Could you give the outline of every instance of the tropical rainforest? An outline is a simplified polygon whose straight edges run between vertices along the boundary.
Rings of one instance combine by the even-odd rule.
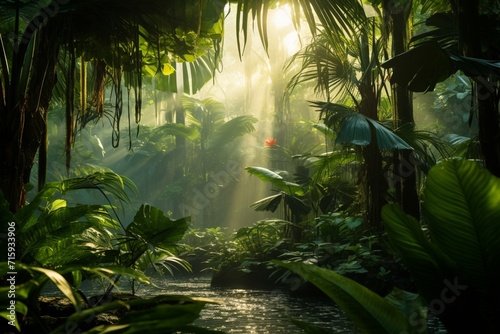
[[[361,333],[433,333],[428,327],[429,318],[436,319],[444,333],[500,333],[500,115],[499,104],[500,54],[500,3],[495,0],[169,0],[0,0],[0,310],[2,333],[168,333],[225,333],[195,323],[205,308],[220,301],[204,297],[159,293],[155,296],[141,296],[138,287],[155,285],[152,277],[209,273],[213,287],[248,289],[283,289],[290,293],[316,294],[333,301]],[[50,291],[68,304],[69,312],[48,314],[43,299]],[[294,326],[306,333],[329,333],[317,323],[292,319]],[[100,294],[90,294],[87,284],[102,286]]]

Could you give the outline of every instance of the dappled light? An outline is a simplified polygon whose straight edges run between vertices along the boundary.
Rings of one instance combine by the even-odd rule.
[[[499,4],[495,1],[474,1],[242,0],[46,1],[0,0],[0,242],[3,254],[0,263],[0,333],[243,333],[247,334],[356,333],[382,334],[499,333],[500,213]]]

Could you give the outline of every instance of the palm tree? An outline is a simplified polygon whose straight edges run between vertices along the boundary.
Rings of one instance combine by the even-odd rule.
[[[290,82],[289,89],[293,89],[298,83],[305,81],[317,81],[317,90],[325,92],[327,101],[314,104],[320,108],[324,122],[328,126],[337,128],[337,143],[341,142],[361,146],[360,151],[364,165],[360,183],[365,186],[366,211],[368,220],[373,226],[378,226],[380,222],[380,210],[387,201],[388,184],[385,179],[383,166],[381,149],[411,149],[402,140],[378,123],[379,119],[378,111],[380,102],[385,93],[385,73],[379,70],[378,64],[384,53],[384,42],[382,38],[376,36],[376,28],[374,19],[365,19],[360,21],[356,30],[351,30],[348,38],[328,31],[320,32],[314,41],[301,52],[297,54],[294,58],[302,60],[302,70]]]
[[[65,79],[67,156],[69,163],[70,149],[77,124],[86,112],[102,115],[102,100],[106,79],[110,79],[116,101],[113,112],[112,122],[118,144],[120,120],[123,110],[123,100],[122,83],[132,92],[135,100],[135,120],[139,121],[141,113],[141,93],[143,64],[149,59],[154,59],[156,68],[160,71],[164,65],[173,61],[201,55],[221,42],[223,11],[227,1],[215,0],[208,2],[196,0],[184,1],[168,1],[150,0],[140,3],[136,1],[97,0],[53,1],[45,7],[37,9],[39,1],[18,1],[3,3],[0,13],[3,17],[0,38],[1,71],[0,96],[1,149],[0,188],[10,205],[10,210],[15,212],[24,204],[26,197],[25,186],[28,182],[35,156],[46,136],[47,114],[55,85],[61,78]],[[87,97],[83,96],[81,106],[75,106],[78,69],[80,73],[80,86],[84,87],[86,67],[92,68],[94,73],[93,82],[94,92],[86,92],[93,96],[90,105],[86,105]],[[65,73],[57,73],[58,62],[64,59],[67,64]]]

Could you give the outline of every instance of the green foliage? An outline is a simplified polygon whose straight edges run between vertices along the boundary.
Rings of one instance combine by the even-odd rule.
[[[321,114],[325,116],[325,123],[329,126],[336,124],[340,124],[336,139],[336,143],[351,144],[361,146],[365,146],[370,144],[372,136],[373,131],[377,140],[377,145],[379,149],[389,150],[400,149],[413,149],[393,131],[383,125],[379,122],[357,112],[350,108],[338,104],[321,102],[312,103],[320,110]]]
[[[138,263],[143,271],[150,265],[156,268],[155,263],[162,262],[169,262],[178,264],[185,269],[189,270],[190,268],[188,263],[176,257],[175,252],[178,243],[182,238],[188,227],[189,218],[182,218],[177,220],[173,220],[163,214],[163,212],[157,208],[147,205],[142,205],[139,209],[132,222],[126,227],[124,235],[118,238],[120,250],[120,255],[117,262],[127,267],[135,267]]]
[[[9,217],[10,221],[16,221],[18,233],[18,261],[29,263],[35,262],[52,268],[75,261],[88,260],[93,255],[83,252],[75,243],[70,241],[73,236],[82,234],[86,230],[92,229],[104,234],[106,229],[114,230],[120,227],[118,222],[112,218],[105,206],[92,204],[78,204],[74,206],[69,206],[66,200],[61,197],[77,191],[81,193],[83,190],[98,191],[111,205],[111,201],[116,202],[128,202],[129,198],[126,189],[134,189],[134,186],[129,179],[120,176],[112,172],[95,171],[87,175],[64,180],[59,182],[51,182],[46,184],[27,205],[22,208],[14,215],[10,214],[7,207],[3,207],[2,216]],[[69,257],[62,256],[63,253]]]
[[[456,24],[457,13],[446,11],[438,6],[438,10],[444,10],[430,16],[426,21],[429,30],[413,37],[412,41],[413,48],[394,57],[381,64],[385,68],[392,68],[391,83],[396,83],[402,85],[408,85],[409,90],[420,92],[432,91],[436,85],[458,71],[460,71],[472,79],[492,77],[497,79],[500,75],[500,66],[496,60],[480,59],[488,56],[488,52],[495,52],[496,45],[500,39],[497,29],[491,28],[499,25],[495,15],[490,15],[491,6],[486,5],[483,9],[478,6],[469,12],[465,13],[469,18],[478,15],[475,24],[479,31],[490,31],[491,35],[484,39],[481,52],[485,51],[483,55],[478,54],[465,57],[460,54],[459,35],[460,23]],[[427,11],[430,0],[423,7],[423,11]],[[462,40],[460,43],[472,43],[472,40]],[[467,38],[466,35],[460,38]],[[474,14],[474,10],[479,11]]]
[[[367,230],[363,223],[363,219],[359,217],[352,217],[339,213],[323,215],[316,218],[313,225],[303,233],[309,233],[307,239],[314,240],[293,245],[293,247],[280,254],[279,258],[291,262],[313,263],[321,267],[334,270],[338,273],[344,275],[356,275],[360,274],[368,280],[368,274],[376,277],[376,279],[384,279],[384,277],[379,277],[383,263],[382,252],[380,251],[379,238],[377,235],[372,235],[370,230]],[[285,280],[291,273],[284,273],[280,280]],[[385,271],[385,276],[389,273]]]
[[[287,192],[288,194],[302,196],[300,195],[304,195],[304,191],[302,187],[298,184],[287,181],[280,175],[266,168],[262,167],[247,167],[244,169],[251,174],[256,176],[263,181],[271,183],[275,187],[279,190]]]
[[[85,333],[119,332],[134,333],[142,333],[146,325],[152,333],[161,333],[179,331],[190,333],[222,333],[218,331],[211,331],[190,325],[195,320],[206,303],[216,303],[211,299],[181,296],[160,295],[153,298],[109,301],[101,305],[92,305],[88,307],[80,295],[63,276],[75,269],[82,270],[107,277],[111,275],[126,275],[144,282],[150,283],[149,279],[140,272],[122,267],[92,268],[88,267],[68,268],[62,271],[55,271],[38,267],[17,263],[17,277],[22,277],[25,273],[31,276],[29,280],[20,284],[16,285],[16,312],[25,316],[32,317],[39,323],[39,330],[48,333],[54,333],[88,327],[88,323],[92,321],[100,314],[106,312],[119,312],[121,316],[119,322],[115,324],[98,326]],[[39,318],[38,299],[42,290],[50,281],[56,288],[71,301],[76,311],[68,317],[65,323],[56,329],[52,329]],[[0,315],[9,321],[13,321],[19,331],[23,331],[19,315],[14,322],[10,317],[9,308],[11,298],[7,298],[10,287],[0,287],[0,304],[3,310]],[[7,263],[1,262],[0,267],[0,277],[5,277],[9,269]],[[155,323],[154,328],[148,327]]]
[[[276,254],[279,249],[286,240],[284,238],[285,230],[290,223],[282,220],[265,220],[255,223],[253,226],[240,228],[236,233],[234,237],[235,242],[240,246],[241,256],[247,259],[251,259],[259,261],[264,261],[273,257],[273,253]]]
[[[498,333],[496,318],[498,313],[498,288],[500,252],[499,238],[500,234],[500,180],[474,162],[463,160],[450,160],[437,165],[429,172],[424,193],[424,213],[428,231],[424,230],[416,219],[406,214],[396,205],[388,205],[383,208],[383,217],[390,243],[398,252],[411,272],[421,295],[427,305],[416,295],[396,289],[384,299],[363,286],[336,273],[310,264],[273,262],[300,275],[320,288],[335,301],[364,333],[422,333],[426,331],[426,307],[440,319],[450,332],[465,333],[475,332],[488,333]],[[309,333],[318,333],[312,329]]]
[[[52,283],[64,296],[68,298],[74,307],[77,313],[82,311],[86,306],[85,302],[72,284],[66,279],[76,272],[83,272],[87,274],[99,276],[109,280],[112,275],[125,275],[146,283],[151,283],[147,277],[141,272],[129,268],[119,267],[110,267],[104,268],[98,267],[68,266],[63,269],[53,270],[26,264],[16,262],[16,273],[15,291],[16,311],[26,316],[33,317],[39,324],[41,329],[48,333],[48,326],[40,316],[38,301],[43,289],[47,284]],[[0,304],[3,310],[0,315],[9,321],[13,321],[9,318],[10,313],[7,308],[11,303],[12,298],[8,296],[11,290],[11,286],[0,287]],[[11,262],[0,262],[0,277],[9,277],[8,272],[11,272]],[[17,329],[21,331],[23,322],[19,316],[15,322]]]
[[[436,43],[429,42],[423,43],[415,47],[411,50],[401,54],[383,63],[382,66],[386,68],[390,68],[394,69],[391,79],[391,83],[396,84],[407,85],[411,91],[421,92],[432,91],[437,83],[443,81],[456,71],[448,54]],[[408,64],[415,64],[415,67],[408,66]]]
[[[213,78],[215,70],[219,65],[220,55],[213,50],[205,49],[208,45],[204,45],[202,50],[206,54],[198,54],[195,60],[194,58],[185,56],[186,59],[175,59],[177,62],[167,63],[163,63],[163,67],[160,75],[158,68],[158,64],[151,55],[151,63],[144,67],[145,74],[154,78],[155,82],[155,88],[159,90],[174,93],[178,93],[178,89],[180,85],[178,82],[178,77],[175,72],[181,73],[180,77],[182,80],[183,93],[191,95],[195,94]],[[169,59],[171,61],[175,60]]]
[[[110,284],[105,294],[107,296],[123,275],[139,283],[152,284],[143,271],[151,266],[158,271],[165,269],[172,273],[172,267],[180,267],[189,271],[189,264],[177,256],[178,244],[188,227],[188,218],[173,220],[163,214],[161,210],[148,205],[142,205],[131,223],[124,227],[107,212],[115,207],[91,204],[77,204],[71,207],[63,197],[68,193],[85,190],[98,191],[110,204],[112,199],[128,201],[126,186],[133,187],[129,180],[111,172],[95,171],[88,175],[46,184],[33,200],[14,215],[9,210],[6,202],[2,201],[0,213],[4,221],[15,222],[16,226],[16,310],[20,313],[33,318],[45,332],[49,332],[49,327],[40,316],[38,301],[44,287],[50,282],[55,285],[62,294],[70,299],[76,311],[68,325],[79,325],[81,316],[85,319],[84,314],[96,314],[102,311],[119,308],[131,308],[120,302],[91,311],[82,309],[85,305],[81,294],[76,292],[84,279],[100,279]],[[141,316],[141,312],[133,313],[141,324],[155,320],[160,316],[164,319],[166,312],[171,312],[170,321],[165,322],[164,328],[182,328],[194,320],[205,303],[193,301],[193,307],[172,307],[172,311],[168,311],[168,306],[157,306],[157,301],[149,305],[145,301],[143,306],[155,306],[154,312]],[[2,287],[0,303],[5,311],[0,314],[10,321],[8,307],[11,299],[7,298],[10,287]],[[5,278],[12,269],[10,262],[2,262],[0,276]],[[109,328],[135,328],[127,315],[118,326]],[[18,324],[22,325],[23,321],[19,318]]]
[[[286,235],[291,223],[281,220],[269,220],[257,221],[253,226],[241,228],[230,235],[218,228],[209,228],[202,230],[194,230],[187,234],[185,241],[191,248],[191,252],[205,259],[205,262],[210,270],[214,271],[218,271],[222,268],[231,267],[238,267],[243,270],[247,270],[251,265],[262,263],[276,257],[283,252],[290,243]]]
[[[398,251],[411,272],[422,296],[432,305],[436,314],[450,331],[459,330],[478,330],[484,333],[493,333],[499,330],[494,314],[498,314],[498,304],[495,299],[499,292],[497,282],[500,277],[500,271],[497,264],[500,260],[500,210],[500,180],[481,168],[477,163],[464,160],[451,160],[437,165],[429,172],[424,193],[424,210],[429,236],[421,229],[420,224],[402,211],[398,206],[391,205],[383,209],[384,221],[392,244]],[[455,294],[445,300],[446,292]],[[449,291],[451,284],[455,288]]]
[[[155,297],[143,299],[134,299],[126,301],[115,301],[94,307],[75,313],[69,317],[65,324],[54,330],[52,333],[58,333],[68,328],[76,329],[81,325],[88,321],[93,319],[98,315],[105,312],[121,312],[122,314],[118,323],[110,325],[103,325],[97,326],[84,333],[143,333],[146,327],[150,333],[171,333],[175,332],[188,333],[223,333],[219,331],[212,331],[190,325],[195,320],[199,317],[199,313],[207,303],[216,303],[211,299],[193,297],[160,295]]]
[[[285,180],[281,175],[266,168],[262,167],[246,167],[247,172],[258,177],[260,179],[265,182],[269,182],[278,193],[262,199],[252,204],[251,207],[258,211],[276,211],[282,202],[285,213],[285,219],[298,223],[303,220],[306,215],[311,211],[310,205],[306,202],[305,189],[299,184]],[[288,217],[288,210],[291,214],[291,217]]]
[[[333,2],[326,0],[311,0],[307,2],[290,2],[291,7],[292,19],[294,26],[299,27],[302,19],[303,14],[313,34],[319,23],[327,28],[326,30],[333,34],[347,34],[358,29],[357,24],[365,18],[362,7],[358,2],[350,0],[344,0]],[[243,30],[243,42],[239,33],[237,36],[238,52],[242,55],[246,44],[248,32],[249,24],[256,25],[262,42],[266,51],[268,47],[268,34],[267,23],[268,11],[274,7],[276,3],[263,0],[252,1],[244,0],[233,0],[232,2],[237,3],[237,18],[236,31]]]
[[[215,245],[223,243],[227,238],[227,234],[224,228],[219,227],[207,228],[203,229],[195,228],[191,228],[185,233],[181,243],[188,245],[193,248],[202,248],[211,247]]]

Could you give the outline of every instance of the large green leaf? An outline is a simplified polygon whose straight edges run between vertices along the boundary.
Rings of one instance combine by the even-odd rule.
[[[323,124],[314,124],[313,127],[314,128],[322,133],[326,136],[332,139],[333,139],[335,134],[334,133],[332,129]]]
[[[187,230],[189,219],[187,218],[182,218],[177,220],[173,220],[163,214],[161,210],[155,207],[142,204],[134,218],[133,222],[128,225],[126,229],[127,234],[145,243],[161,247],[170,247],[180,241]]]
[[[265,182],[269,182],[278,189],[283,191],[289,194],[292,194],[300,196],[304,196],[304,189],[298,184],[291,182],[285,181],[282,176],[266,168],[262,167],[255,167],[249,166],[244,169],[251,174],[258,177],[260,179]]]
[[[384,298],[403,313],[407,319],[411,319],[412,325],[415,324],[415,326],[420,325],[421,328],[418,329],[417,332],[422,333],[426,332],[425,328],[426,329],[428,305],[426,301],[419,294],[402,290],[398,288],[394,288],[389,294],[384,297]]]
[[[386,61],[381,66],[385,68],[392,68],[393,70],[390,80],[392,84],[407,85],[409,90],[417,92],[421,92],[432,91],[437,83],[446,79],[457,70],[447,53],[435,42],[426,42],[419,45]]]
[[[362,146],[370,145],[372,138],[372,134],[374,131],[379,149],[385,149],[389,150],[400,149],[412,150],[412,147],[409,145],[394,132],[377,121],[365,116],[346,106],[329,102],[315,101],[310,104],[319,109],[321,117],[323,117],[327,126],[332,127],[340,125],[337,135],[336,143],[344,143]]]
[[[411,326],[408,319],[394,306],[387,300],[360,284],[333,271],[318,267],[314,265],[302,263],[286,263],[279,261],[272,262],[292,271],[300,275],[305,279],[318,287],[340,306],[347,315],[359,328],[364,333],[371,333],[375,334],[386,333],[394,334],[405,333],[422,333],[421,328]]]
[[[486,298],[490,296],[492,291],[497,290],[498,282],[500,278],[500,207],[500,180],[492,175],[475,162],[463,160],[452,160],[435,166],[429,173],[424,192],[425,200],[424,207],[432,241],[455,262],[460,265],[460,272],[467,281]]]
[[[372,137],[372,130],[368,122],[361,114],[357,114],[353,112],[343,118],[341,124],[340,129],[337,135],[336,143],[351,144],[361,146],[366,146],[370,144]]]
[[[418,288],[445,325],[451,331],[493,333],[498,333],[497,318],[499,310],[497,297],[500,293],[498,282],[500,278],[500,193],[500,180],[491,174],[477,163],[466,160],[449,160],[433,167],[428,174],[424,191],[423,213],[429,232],[428,237],[414,218],[405,214],[396,204],[383,207],[382,216],[390,241],[395,247],[411,272]]]
[[[405,213],[399,205],[393,204],[383,206],[382,213],[382,218],[391,244],[397,249],[399,254],[407,265],[411,270],[414,278],[421,292],[426,299],[431,300],[443,289],[442,282],[446,277],[442,267],[447,263],[446,258],[438,249],[429,242],[418,221],[412,216]],[[449,269],[447,273],[451,276]],[[448,267],[452,266],[449,263]]]
[[[56,288],[64,294],[71,302],[77,311],[81,310],[83,306],[84,302],[81,296],[75,291],[64,277],[59,272],[39,267],[30,266],[18,263],[17,265],[18,267],[28,271],[36,278],[33,281],[38,288],[42,286],[49,280],[54,284]],[[35,272],[41,273],[42,278],[35,276],[38,276]]]
[[[389,150],[398,149],[404,149],[411,150],[412,148],[402,139],[392,131],[378,122],[358,113],[352,112],[344,116],[337,136],[336,143],[346,143],[363,146],[370,144],[372,136],[372,132],[374,131],[379,149],[385,149]]]
[[[120,275],[129,277],[139,282],[147,284],[152,284],[151,280],[141,271],[136,269],[117,265],[110,265],[112,266],[93,267],[77,266],[64,268],[61,272],[65,273],[73,271],[82,271],[96,276],[104,280],[106,280],[112,283],[111,277],[113,276]]]
[[[245,170],[246,170],[251,174],[258,177],[260,179],[265,182],[272,182],[270,183],[280,182],[283,180],[282,176],[266,168],[262,167],[246,167]]]
[[[253,203],[250,207],[257,211],[268,211],[272,212],[276,211],[276,210],[281,202],[283,197],[281,193],[277,193],[279,194],[272,195],[268,197],[264,198]]]
[[[112,325],[105,325],[96,327],[85,333],[143,333],[146,327],[148,333],[168,333],[173,332],[191,323],[198,318],[200,312],[206,303],[217,303],[215,300],[203,298],[163,295],[145,299],[133,299],[125,301],[114,301],[75,313],[68,318],[66,324],[53,331],[53,333],[59,333],[68,328],[77,329],[79,325],[101,313],[118,310],[126,313],[120,317],[119,323]]]

